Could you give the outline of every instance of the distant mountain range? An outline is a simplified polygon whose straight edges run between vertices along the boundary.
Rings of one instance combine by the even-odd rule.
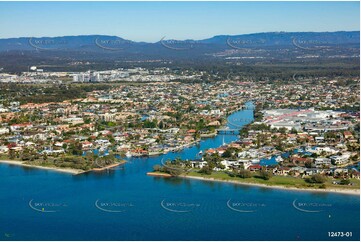
[[[235,35],[220,35],[201,40],[171,40],[164,37],[155,43],[139,42],[124,39],[116,36],[100,35],[67,36],[57,37],[45,37],[37,38],[29,37],[0,39],[0,68],[4,71],[14,71],[25,70],[30,65],[39,65],[44,66],[48,69],[79,69],[83,64],[83,68],[104,68],[114,66],[119,66],[119,63],[139,62],[160,63],[169,63],[173,61],[180,63],[196,64],[213,62],[218,63],[248,63],[255,64],[260,63],[289,62],[303,62],[307,59],[317,63],[321,59],[331,61],[340,58],[344,60],[348,58],[353,62],[358,61],[359,56],[360,36],[360,31],[341,31],[337,32],[275,32]]]
[[[183,51],[193,49],[201,49],[205,52],[232,49],[263,48],[288,48],[295,47],[307,49],[316,49],[332,47],[353,46],[358,46],[360,42],[360,31],[341,31],[339,32],[275,32],[235,35],[219,35],[208,39],[198,40],[168,40],[164,37],[155,43],[139,42],[124,39],[116,36],[98,35],[65,36],[61,37],[44,37],[38,38],[28,37],[0,39],[0,51],[7,51],[20,50],[24,51],[39,50],[45,50],[88,51],[92,51],[96,52],[101,51],[142,51],[152,49],[163,49]]]

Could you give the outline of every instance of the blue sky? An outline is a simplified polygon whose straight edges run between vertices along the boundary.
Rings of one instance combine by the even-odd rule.
[[[299,31],[327,31],[360,30],[360,10],[359,2],[0,2],[0,38],[21,37],[59,36],[70,35],[99,34],[116,35],[130,40],[156,42],[164,36],[168,39],[202,39],[221,34],[239,34],[263,32],[282,31],[294,32]]]

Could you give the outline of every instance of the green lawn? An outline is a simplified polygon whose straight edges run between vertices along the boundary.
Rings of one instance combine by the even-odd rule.
[[[307,183],[304,179],[300,178],[293,177],[287,176],[273,176],[271,179],[267,180],[255,177],[249,178],[230,177],[229,175],[223,172],[214,172],[210,175],[201,174],[195,171],[190,172],[186,175],[192,176],[208,178],[212,178],[221,180],[230,181],[237,181],[247,183],[262,184],[272,186],[283,186],[287,187],[308,188],[320,188],[321,184],[313,184]],[[356,179],[351,179],[351,182],[356,184],[352,186],[340,185],[334,185],[330,179],[325,183],[327,188],[351,189],[360,189],[360,181]]]

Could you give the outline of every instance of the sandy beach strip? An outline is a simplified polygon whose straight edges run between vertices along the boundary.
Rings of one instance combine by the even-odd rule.
[[[152,172],[145,173],[149,176],[160,177],[172,177],[172,175],[165,173],[153,172]]]
[[[74,169],[70,168],[64,168],[50,167],[40,166],[25,164],[21,161],[7,160],[0,160],[0,163],[6,164],[19,166],[26,167],[41,169],[55,171],[59,172],[72,174],[75,175],[80,174],[84,172],[83,170]]]
[[[290,190],[294,191],[307,192],[320,192],[333,193],[337,193],[351,195],[355,195],[359,196],[360,194],[360,190],[358,189],[346,189],[328,188],[324,189],[310,188],[302,188],[290,187],[278,185],[271,185],[252,183],[239,181],[225,180],[218,179],[212,178],[208,178],[193,176],[192,176],[183,175],[178,177],[184,178],[200,180],[204,181],[219,182],[235,184],[243,185],[260,187],[264,188],[275,189]]]
[[[94,168],[90,171],[102,171],[110,169],[126,163],[125,159],[124,161],[123,159],[121,162],[109,165],[104,167],[98,168]]]

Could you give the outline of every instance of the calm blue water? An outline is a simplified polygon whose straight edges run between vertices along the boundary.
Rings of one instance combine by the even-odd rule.
[[[131,158],[126,165],[113,171],[74,176],[57,172],[0,164],[0,240],[358,240],[360,236],[359,231],[359,207],[360,201],[358,196],[352,196],[322,193],[290,191],[176,178],[165,179],[146,176],[146,172],[151,171],[154,164],[160,164],[160,160],[179,156],[183,158],[194,158],[199,151],[218,146],[224,142],[230,142],[237,139],[236,135],[226,135],[204,140],[197,146],[186,149],[178,153],[170,153],[161,157],[143,158]],[[332,239],[327,236],[331,232],[353,232],[353,237]],[[233,114],[233,117],[253,117],[250,109]]]

